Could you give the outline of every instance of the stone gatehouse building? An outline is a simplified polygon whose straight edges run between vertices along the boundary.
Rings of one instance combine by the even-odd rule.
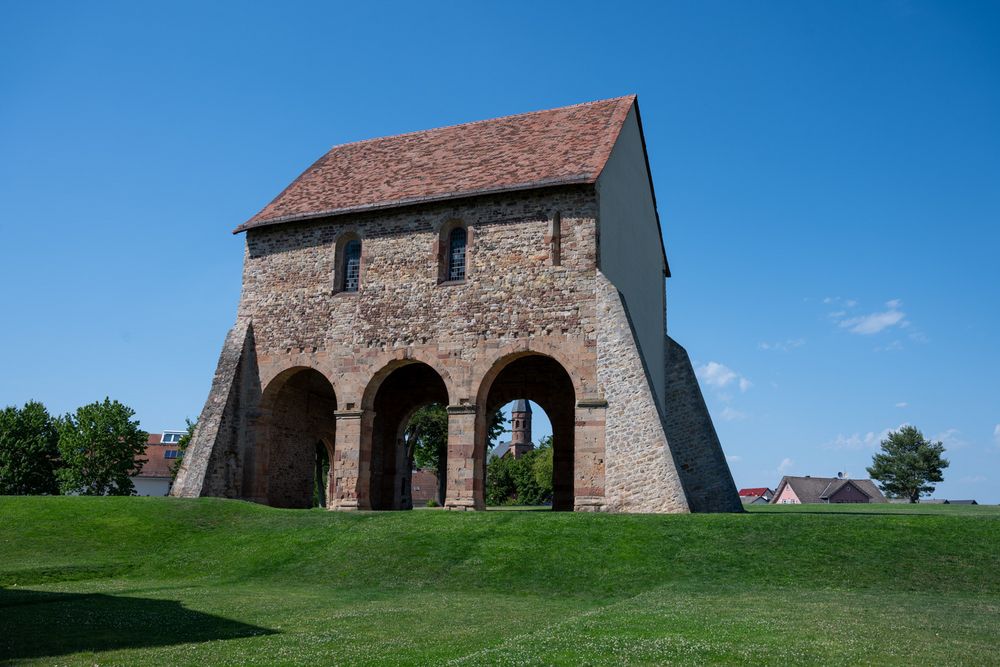
[[[685,350],[667,335],[665,284],[669,273],[636,98],[632,96],[335,146],[258,213],[234,231],[246,235],[243,284],[236,322],[226,339],[206,404],[172,495],[242,498],[281,507],[307,507],[312,503],[316,447],[319,442],[330,458],[326,498],[330,510],[410,508],[411,467],[403,448],[402,432],[415,409],[435,401],[448,406],[446,506],[453,509],[483,509],[488,417],[501,406],[521,398],[541,405],[553,425],[554,509],[627,512],[741,511],[736,489]]]

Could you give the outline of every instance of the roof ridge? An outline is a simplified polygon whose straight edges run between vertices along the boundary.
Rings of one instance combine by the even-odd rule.
[[[234,230],[234,234],[262,226],[305,219],[516,190],[596,182],[605,167],[626,119],[633,108],[637,108],[637,95],[628,95],[584,102],[551,109],[543,109],[337,144],[327,150],[255,215]]]
[[[633,93],[627,95],[584,102],[569,105],[500,116],[429,128],[396,134],[386,135],[332,145],[322,157],[316,162],[319,162],[335,149],[389,139],[398,139],[432,132],[476,125],[532,115],[565,110],[610,102],[618,102],[628,99],[633,100],[638,96]]]

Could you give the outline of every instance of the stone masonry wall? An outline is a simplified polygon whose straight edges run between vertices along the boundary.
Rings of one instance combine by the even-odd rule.
[[[606,509],[613,511],[644,512],[688,512],[688,503],[674,464],[653,393],[629,323],[626,308],[617,289],[603,274],[598,274],[596,283],[599,329],[597,351],[598,377],[607,401],[605,437],[606,485]]]
[[[254,353],[252,328],[247,320],[239,320],[226,337],[208,399],[198,419],[196,428],[171,491],[171,496],[194,497],[205,495],[236,498],[242,495],[242,442],[245,438],[247,417],[256,407],[253,403],[256,367],[251,361]]]
[[[247,234],[242,293],[237,322],[253,322],[252,350],[257,400],[273,379],[293,368],[315,369],[328,379],[334,390],[338,425],[334,461],[342,465],[336,472],[337,484],[353,485],[366,475],[368,463],[344,447],[369,436],[375,391],[390,367],[415,360],[430,365],[447,386],[449,405],[474,407],[489,372],[519,356],[532,351],[554,357],[572,376],[574,399],[599,397],[594,365],[596,338],[594,319],[593,281],[596,269],[596,200],[592,187],[567,187],[356,215],[255,229]],[[250,498],[256,485],[252,478],[265,468],[253,441],[260,434],[253,399],[246,397],[247,411],[236,416],[232,428],[206,427],[202,440],[213,441],[213,461],[223,451],[237,469],[245,465],[242,495]],[[442,229],[458,223],[468,227],[467,279],[459,283],[439,283]],[[362,240],[361,288],[355,293],[335,292],[338,245],[352,234]],[[248,392],[234,392],[228,383],[238,383],[233,340],[228,340],[205,414],[210,418]],[[204,471],[205,483],[199,492],[194,476],[174,494],[240,495],[240,489],[228,484],[221,489],[206,465],[194,465],[202,455],[193,450],[190,465]],[[351,489],[338,488],[330,497],[332,506],[364,506]],[[559,263],[552,261],[552,220],[559,219]]]
[[[594,197],[578,188],[554,194],[482,198],[471,202],[340,217],[327,221],[282,225],[249,231],[239,316],[254,321],[258,349],[267,353],[336,347],[365,350],[424,344],[433,341],[464,359],[475,358],[477,341],[512,339],[558,333],[592,337],[588,308],[595,257]],[[471,230],[467,261],[467,278],[463,284],[438,284],[439,227],[455,220],[464,222]],[[336,240],[344,234],[358,234],[362,241],[361,291],[333,294]],[[555,210],[562,211],[562,266],[552,267],[549,261],[549,217]]]
[[[329,507],[360,510],[370,506],[371,447],[376,397],[382,382],[403,365],[421,361],[438,374],[446,387],[450,419],[446,506],[471,509],[482,506],[483,420],[491,384],[508,364],[533,353],[549,356],[565,369],[571,379],[574,416],[573,506],[577,509],[643,512],[685,512],[690,508],[668,442],[624,303],[615,287],[597,269],[597,202],[593,187],[571,187],[499,195],[254,229],[247,232],[242,293],[236,325],[227,337],[211,392],[172,495],[244,497],[264,502],[259,476],[275,465],[258,443],[286,415],[279,410],[261,410],[261,397],[274,379],[313,368],[328,380],[334,394],[328,403],[336,421]],[[442,235],[455,223],[468,227],[467,278],[459,283],[439,283]],[[361,288],[355,293],[335,292],[338,248],[351,236],[362,239]],[[733,485],[724,461],[691,445],[692,459],[704,476],[721,475]],[[553,261],[553,220],[558,220],[560,262]],[[706,410],[699,424],[712,428]]]
[[[664,426],[691,511],[696,512],[741,512],[742,506],[729,467],[699,386],[693,367],[685,349],[667,336],[666,373],[667,384],[666,399],[666,410]]]

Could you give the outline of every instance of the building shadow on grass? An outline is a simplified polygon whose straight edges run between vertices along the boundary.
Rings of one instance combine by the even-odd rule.
[[[96,652],[271,635],[275,631],[188,609],[176,601],[98,594],[83,594],[48,592],[0,587],[0,663],[15,660],[58,656],[82,652]]]

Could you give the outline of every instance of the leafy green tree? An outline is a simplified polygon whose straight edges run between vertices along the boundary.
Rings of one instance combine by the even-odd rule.
[[[438,478],[437,503],[444,504],[448,426],[448,417],[445,405],[434,403],[418,409],[411,418],[404,432],[408,458],[416,468],[434,471]]]
[[[485,495],[485,501],[487,505],[494,506],[513,504],[517,501],[517,490],[515,469],[519,466],[518,461],[509,456],[503,457],[494,456],[488,461],[487,468]]]
[[[64,467],[56,472],[63,493],[76,493],[82,495],[133,495],[134,486],[130,476],[139,473],[145,460],[138,458],[145,452],[148,434],[140,429],[138,420],[133,420],[134,410],[118,402],[105,398],[103,402],[97,402],[78,408],[75,413],[68,414],[56,423],[59,434],[59,449]]]
[[[493,457],[487,466],[486,501],[487,505],[537,505],[550,502],[552,497],[552,440],[550,436],[541,440],[536,448],[515,459],[511,456]]]
[[[492,451],[496,447],[498,438],[504,433],[505,429],[506,419],[503,414],[501,409],[497,409],[492,416],[488,429],[487,440],[488,451]]]
[[[545,501],[544,493],[537,483],[534,471],[534,465],[539,453],[537,450],[532,450],[514,461],[513,473],[516,490],[516,504],[523,505],[539,505]]]
[[[193,437],[195,429],[197,425],[197,420],[193,422],[188,418],[185,418],[186,426],[186,430],[177,443],[178,447],[178,457],[171,465],[170,469],[171,475],[171,480],[175,479],[183,462],[183,457]]]
[[[21,409],[11,405],[0,411],[0,495],[34,495],[57,494],[59,489],[55,473],[59,460],[58,435],[54,421],[42,403],[30,400]]]
[[[911,503],[917,503],[921,495],[927,495],[933,491],[935,483],[943,481],[943,469],[949,467],[949,461],[943,458],[944,448],[942,442],[929,442],[917,428],[908,425],[902,427],[897,431],[890,432],[886,439],[881,441],[881,453],[874,454],[872,466],[866,469],[872,479],[877,480],[882,491],[893,497],[908,498]]]
[[[538,445],[535,451],[535,455],[532,461],[532,467],[535,480],[544,501],[551,500],[553,492],[553,459],[552,436],[546,436],[540,440]]]

